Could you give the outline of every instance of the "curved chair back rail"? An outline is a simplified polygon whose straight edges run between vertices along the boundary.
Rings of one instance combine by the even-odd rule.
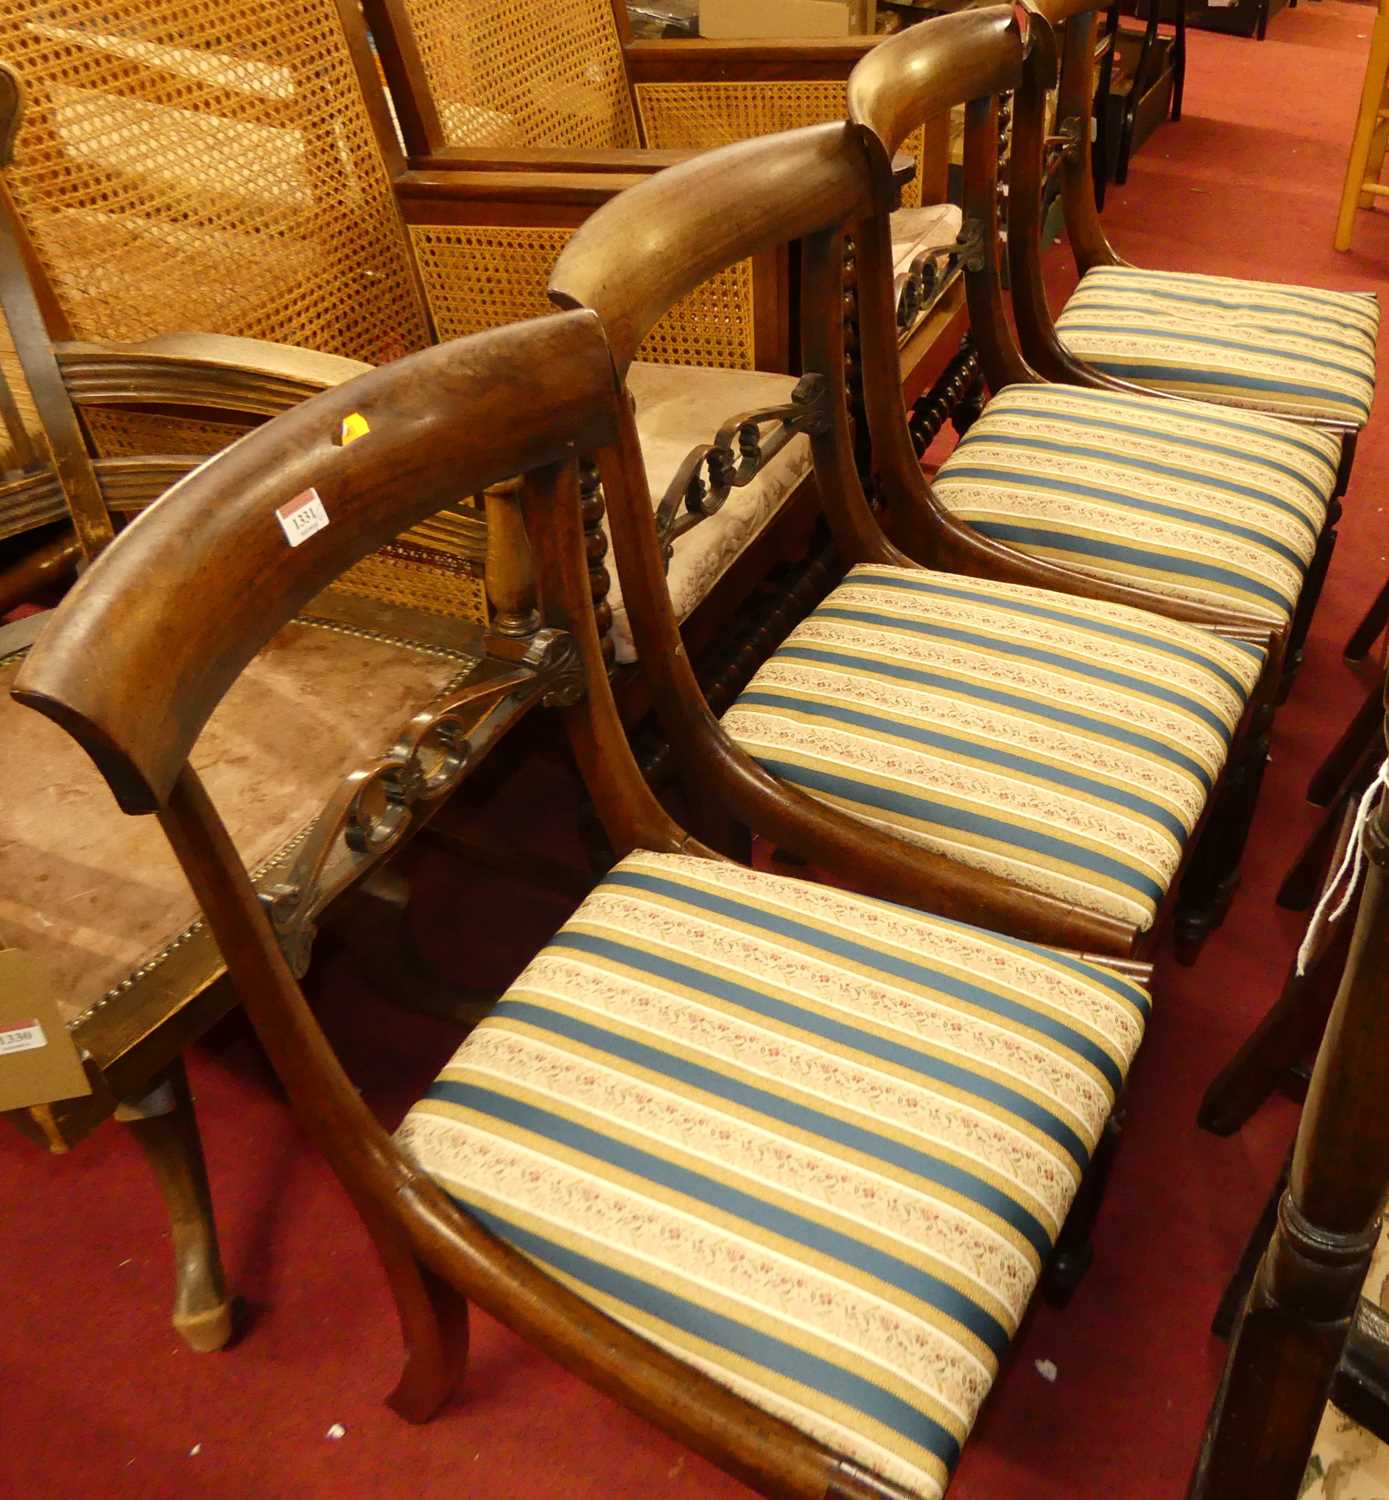
[[[612,419],[595,394],[611,390],[611,371],[601,334],[592,315],[571,313],[427,350],[403,364],[381,367],[294,408],[183,480],[129,528],[130,539],[89,571],[63,606],[60,627],[40,641],[23,668],[15,694],[72,732],[94,758],[126,812],[151,812],[166,800],[209,715],[247,663],[306,603],[353,563],[459,495],[610,440]],[[291,546],[277,513],[312,489],[325,510],[328,524],[302,544]],[[344,448],[343,421],[354,414],[366,419],[367,432]],[[150,609],[151,581],[159,596],[198,603],[178,611]]]
[[[657,174],[600,208],[577,230],[556,261],[549,284],[550,299],[562,308],[587,307],[600,314],[619,374],[623,378],[647,332],[672,305],[719,271],[763,250],[845,223],[870,208],[869,188],[862,157],[844,124],[827,124],[760,138],[715,150]]]
[[[879,45],[858,64],[851,75],[848,92],[849,119],[873,132],[882,142],[889,156],[924,122],[970,100],[991,96],[1014,88],[1019,80],[1028,37],[1028,13],[1024,8],[1001,5],[947,15],[909,27]]]

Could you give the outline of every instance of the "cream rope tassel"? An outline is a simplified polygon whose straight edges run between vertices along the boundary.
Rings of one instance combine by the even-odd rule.
[[[1323,932],[1340,919],[1348,908],[1359,886],[1364,864],[1362,834],[1377,795],[1382,789],[1389,788],[1389,759],[1380,764],[1374,779],[1361,798],[1347,845],[1340,865],[1323,891],[1297,955],[1296,974],[1303,977],[1317,951]],[[1343,882],[1347,883],[1339,902],[1331,912],[1327,911]]]

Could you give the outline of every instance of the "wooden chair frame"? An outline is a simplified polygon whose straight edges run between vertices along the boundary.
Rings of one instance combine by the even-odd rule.
[[[1058,178],[1067,231],[1080,275],[1097,266],[1128,264],[1110,247],[1095,205],[1089,134],[1093,111],[1096,5],[1090,0],[1027,0],[1037,34],[1013,98],[1008,187],[1008,262],[1011,302],[1023,357],[1040,379],[1173,401],[1185,398],[1109,375],[1078,359],[1059,339],[1048,303],[1042,264],[1043,199],[1048,186]],[[1358,430],[1350,423],[1279,414],[1281,420],[1335,434],[1341,443],[1341,458],[1333,498],[1282,649],[1286,667],[1282,693],[1285,697],[1301,659],[1335,546],[1337,523],[1356,448]],[[1056,135],[1045,134],[1045,97],[1052,85],[1058,86]]]
[[[95,407],[268,418],[370,369],[360,362],[250,339],[175,335],[133,346],[76,341],[40,271],[19,218],[0,178],[0,306],[42,427],[37,441],[15,412],[11,441],[25,464],[5,491],[19,502],[72,520],[73,533],[0,578],[16,598],[63,577],[78,561],[92,564],[131,517],[205,460],[202,455],[158,454],[116,458],[94,457],[84,415]],[[550,692],[562,664],[549,657],[532,609],[524,548],[504,493],[484,496],[488,528],[479,527],[478,559],[493,610],[490,632],[473,621],[427,615],[337,591],[314,603],[312,613],[351,628],[441,647],[476,665],[460,699],[421,715],[390,754],[352,774],[330,800],[290,866],[281,870],[273,915],[278,938],[303,969],[318,921],[342,895],[372,879],[384,861],[428,821],[460,777],[409,782],[409,795],[396,799],[392,828],[354,851],[351,842],[373,790],[402,776],[423,745],[433,746],[462,715],[470,718],[471,769],[514,722]],[[175,1246],[175,1326],[196,1348],[220,1347],[233,1331],[201,1148],[181,1053],[237,1002],[212,935],[202,928],[131,982],[118,1003],[94,1007],[69,1030],[84,1058],[92,1093],[6,1116],[21,1132],[55,1152],[68,1151],[112,1116],[129,1125],[153,1167],[171,1217]],[[17,123],[21,95],[14,73],[0,64],[0,173]],[[0,630],[0,657],[29,648],[47,617],[34,616]],[[511,681],[511,692],[496,698],[498,681]]]
[[[867,500],[856,468],[845,396],[843,330],[836,312],[843,300],[844,236],[874,211],[874,164],[856,127],[815,127],[726,148],[662,173],[595,217],[576,235],[557,262],[550,293],[558,306],[597,311],[608,338],[617,379],[621,382],[646,331],[670,304],[721,266],[769,244],[799,240],[803,276],[802,379],[813,379],[819,420],[810,428],[817,490],[842,561],[918,566],[884,534]],[[739,851],[748,828],[861,891],[1020,936],[1095,953],[1129,956],[1145,944],[1121,921],[1092,915],[880,832],[778,781],[735,744],[712,713],[687,663],[663,584],[663,570],[633,424],[626,413],[603,479],[611,495],[626,497],[609,511],[615,553],[640,655],[667,665],[649,684],[653,702],[684,768],[685,784],[701,800],[701,831],[715,846]],[[982,94],[1004,86],[1016,70],[1020,43],[1010,12],[1000,7],[951,19],[976,46],[973,79]],[[1218,802],[1221,822],[1247,817],[1247,788],[1236,786],[1229,767],[1186,851],[1191,855]],[[1184,898],[1193,912],[1211,910],[1229,869],[1188,861],[1193,878]],[[650,253],[635,266],[628,251],[637,222]],[[1260,710],[1251,702],[1236,740],[1245,741]],[[1154,932],[1175,903],[1180,880],[1174,881]],[[945,65],[965,69],[964,48]]]
[[[463,1213],[406,1159],[362,1103],[325,1042],[217,814],[186,758],[202,723],[255,650],[349,563],[438,506],[462,480],[475,489],[526,471],[525,507],[543,544],[539,574],[548,618],[574,630],[566,637],[599,701],[576,720],[575,744],[618,846],[704,853],[659,809],[632,761],[612,702],[588,599],[574,456],[612,441],[618,422],[606,347],[593,318],[579,313],[498,331],[419,354],[302,405],[182,483],[140,528],[139,544],[116,548],[84,578],[62,608],[62,622],[31,655],[16,695],[72,732],[96,760],[124,811],[158,816],[208,916],[252,1018],[306,1128],[345,1183],[380,1253],[403,1319],[408,1363],[391,1404],[410,1419],[427,1418],[448,1392],[449,1369],[434,1314],[433,1272],[565,1364],[744,1480],[774,1494],[872,1500],[897,1493],[628,1331],[562,1287]],[[333,520],[320,548],[285,549],[271,512],[308,483],[319,489]],[[134,586],[153,571],[165,580],[170,613],[130,609]],[[374,439],[337,449],[328,436],[351,410],[368,414]],[[98,640],[115,662],[98,687],[81,663]],[[171,628],[177,604],[195,584],[203,602],[215,591],[217,608],[190,610]],[[220,524],[194,526],[216,501]],[[571,701],[582,689],[573,676],[560,696]],[[170,686],[180,681],[177,717]],[[258,582],[254,609],[246,584]]]
[[[493,149],[448,144],[404,0],[362,0],[405,143],[406,160],[398,184],[407,224],[475,222],[576,227],[590,210],[635,179],[691,157],[693,151],[635,148],[596,150],[551,146]],[[633,39],[624,0],[608,0],[639,132],[638,95],[644,86],[668,83],[756,84],[774,92],[782,84],[846,80],[854,65],[881,41],[877,36],[788,40]],[[768,251],[752,258],[755,367],[771,371],[795,371],[798,351],[792,268],[784,252]],[[922,395],[945,367],[941,349],[959,340],[962,297],[958,285],[933,288],[938,304],[932,317],[916,325],[900,339],[899,360],[902,381],[911,402]],[[942,116],[923,122],[921,202],[944,202],[947,196],[948,118]],[[434,197],[441,173],[467,175],[471,206],[461,218],[456,207],[446,217]]]
[[[764,1494],[817,1500],[909,1500],[906,1492],[809,1438],[601,1313],[482,1227],[404,1155],[362,1102],[324,1038],[188,753],[220,697],[264,642],[350,563],[441,503],[453,487],[494,488],[509,477],[534,544],[545,635],[569,669],[550,696],[568,710],[570,740],[617,851],[644,849],[719,859],[674,823],[651,794],[632,757],[609,685],[589,591],[579,506],[578,455],[593,452],[610,472],[628,415],[614,384],[609,347],[593,314],[579,311],[479,335],[408,357],[301,404],[189,477],[84,576],[26,665],[15,695],[71,733],[93,758],[125,812],[158,817],[208,917],[245,1004],[302,1124],[345,1185],[381,1258],[400,1316],[407,1362],[390,1404],[408,1420],[425,1421],[448,1396],[454,1374],[438,1319],[445,1287],[455,1288],[571,1370]],[[311,483],[332,519],[315,546],[287,549],[273,522],[274,509]],[[153,574],[165,581],[162,610],[131,609],[133,583]],[[349,411],[367,415],[371,436],[343,449],[332,438]],[[99,640],[113,667],[98,680],[84,670],[85,656]],[[1120,962],[1120,970],[1145,979],[1146,966]],[[197,585],[200,608],[185,605]]]
[[[1353,1371],[1359,1350],[1381,1382],[1374,1405],[1383,1415],[1383,1319],[1362,1313],[1360,1293],[1380,1231],[1380,1215],[1389,1178],[1389,1126],[1382,1105],[1389,1082],[1389,1047],[1385,1046],[1383,992],[1389,960],[1389,818],[1382,798],[1359,834],[1368,869],[1346,963],[1315,1066],[1276,1223],[1238,1322],[1189,1493],[1194,1500],[1296,1500],[1324,1408],[1345,1358]]]
[[[1059,157],[1061,196],[1067,233],[1079,275],[1097,267],[1128,265],[1109,243],[1095,205],[1093,173],[1088,143],[1094,102],[1095,20],[1104,0],[1023,0],[1035,17],[1056,34],[1055,47],[1035,52],[1027,93],[1020,93],[1014,121],[1015,138],[1020,124],[1034,142],[1042,134],[1036,92],[1057,85],[1058,140],[1045,142]],[[1029,295],[1028,323],[1018,322],[1025,355],[1046,378],[1103,388],[1145,393],[1168,399],[1182,399],[1106,375],[1066,352],[1056,337],[1045,299]],[[1336,494],[1344,494],[1353,462],[1358,429],[1348,422],[1280,414],[1281,419],[1336,434],[1342,443],[1342,459]],[[1014,234],[1011,214],[1022,212],[1021,229],[1033,211],[1030,192],[1010,193],[1010,258],[1013,265],[1026,267],[1033,258],[1040,258],[1040,245],[1030,233]],[[1028,144],[1029,161],[1035,148]]]

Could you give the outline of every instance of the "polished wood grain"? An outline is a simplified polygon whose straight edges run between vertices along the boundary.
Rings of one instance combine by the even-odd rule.
[[[1384,976],[1389,970],[1389,819],[1382,801],[1371,811],[1360,838],[1368,866],[1348,957],[1313,1071],[1277,1221],[1239,1320],[1189,1493],[1193,1500],[1296,1500],[1322,1413],[1359,1309],[1361,1289],[1380,1230],[1380,1212],[1389,1183],[1389,1118],[1382,1105],[1389,1088],[1389,1041],[1385,1031]]]

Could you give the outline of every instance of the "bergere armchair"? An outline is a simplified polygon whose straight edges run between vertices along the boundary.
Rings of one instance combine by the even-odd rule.
[[[497,194],[546,226],[548,258],[593,204],[637,179],[634,172],[550,173],[407,172],[358,8],[346,0],[296,0],[287,8],[241,0],[218,8],[161,0],[123,11],[89,0],[60,8],[26,0],[0,10],[0,60],[9,61],[29,95],[23,124],[9,123],[13,149],[0,210],[43,313],[32,359],[56,358],[97,469],[152,455],[208,456],[267,413],[322,388],[320,360],[353,361],[352,372],[426,346],[439,330],[479,326],[478,287],[487,287],[487,322],[544,311],[544,269],[513,276],[496,240],[475,265],[444,254],[460,224],[507,222]],[[728,580],[703,632],[713,636],[775,557],[790,548],[782,533],[803,509],[804,445],[794,445],[721,489],[728,502],[710,524],[672,539],[671,582],[685,618]],[[478,618],[485,609],[478,569],[485,547],[482,518],[465,496],[364,562],[344,584],[382,602]],[[755,371],[728,355],[691,374],[699,399],[669,402],[663,369],[643,366],[642,423],[657,490],[697,444],[709,445],[730,417],[783,407],[795,384],[789,376]],[[617,659],[632,659],[619,597],[608,601],[601,506],[590,505],[593,582]],[[648,354],[681,358],[685,308],[655,332]],[[166,471],[159,486],[127,494],[118,509],[137,508],[171,480]],[[688,315],[722,327],[728,321],[718,300]],[[199,358],[171,372],[170,351]],[[449,299],[471,299],[466,317]]]
[[[882,376],[892,321],[884,290],[891,274],[883,228],[891,201],[890,157],[916,120],[977,89],[966,51],[979,23],[956,18],[911,29],[886,42],[858,66],[849,84],[849,118],[862,127],[880,188],[878,212],[855,233],[860,343],[874,472],[903,550],[930,566],[1091,595],[1252,639],[1273,634],[1270,682],[1277,683],[1332,500],[1340,454],[1332,436],[1261,414],[1047,382],[1028,363],[1015,339],[1002,294],[1004,245],[998,211],[998,98],[968,100],[964,194],[971,331],[993,396],[928,485],[916,461],[896,381]],[[1050,33],[1038,23],[1017,50],[1009,184],[1011,249],[1022,235],[1039,241],[1043,182],[1039,75],[1032,54],[1050,49]],[[1037,257],[1015,256],[1011,288],[1019,327],[1044,296]]]
[[[921,569],[881,532],[855,472],[845,404],[841,323],[843,233],[872,211],[872,163],[853,127],[831,126],[748,142],[666,170],[595,214],[559,256],[551,288],[557,304],[598,312],[623,379],[648,325],[687,288],[728,261],[769,244],[799,239],[803,270],[803,368],[797,424],[810,432],[817,490],[849,577],[774,652],[724,718],[715,720],[684,662],[664,586],[661,553],[629,423],[620,440],[622,505],[609,505],[614,550],[640,652],[667,665],[650,689],[693,796],[703,800],[699,827],[707,841],[738,850],[747,827],[863,890],[1036,939],[1122,955],[1149,943],[1171,909],[1199,827],[1222,797],[1227,758],[1241,759],[1267,654],[1262,646],[1102,601]],[[929,23],[970,37],[982,95],[1018,66],[1011,11],[995,8]],[[1211,846],[1185,889],[1192,942],[1205,930],[1195,916],[1215,899],[1208,882],[1229,873]],[[699,495],[669,490],[659,511],[698,507]]]
[[[344,1183],[381,1255],[403,1325],[408,1363],[391,1401],[408,1418],[427,1418],[450,1389],[434,1302],[450,1285],[579,1374],[767,1495],[872,1500],[939,1495],[1047,1259],[1142,1035],[1149,1006],[1139,965],[1104,966],[857,896],[721,862],[668,818],[637,772],[612,700],[587,584],[576,455],[607,452],[630,418],[615,396],[608,346],[594,317],[581,311],[487,333],[406,358],[300,405],[180,483],[85,574],[25,666],[15,693],[66,730],[92,757],[131,822],[160,825],[196,893],[295,1110]],[[371,1117],[321,1035],[189,750],[218,701],[272,634],[354,561],[447,501],[521,472],[547,629],[565,633],[584,668],[570,715],[574,743],[621,860],[453,1057],[393,1138]],[[274,514],[307,487],[319,494],[330,524],[298,549],[286,547]],[[366,417],[371,433],[344,449],[332,437],[350,413]],[[133,589],[151,574],[166,581],[156,601],[132,610]],[[98,648],[109,668],[98,678],[84,664]]]
[[[397,559],[369,556],[344,574],[251,663],[199,742],[194,757],[215,784],[286,949],[304,966],[320,916],[348,887],[362,883],[440,804],[465,760],[443,743],[462,724],[469,725],[470,764],[546,691],[551,667],[524,598],[524,556],[517,556],[504,495],[486,496],[492,613],[490,637],[476,618],[483,580],[455,570],[453,610],[449,614],[378,596]],[[6,697],[0,703],[0,947],[21,949],[84,1066],[91,1093],[10,1111],[11,1122],[51,1151],[67,1151],[112,1116],[127,1123],[150,1160],[170,1212],[176,1267],[174,1326],[195,1349],[217,1348],[231,1335],[232,1321],[182,1050],[235,1003],[222,959],[175,865],[133,824],[112,814],[104,789],[66,739]],[[153,339],[122,346],[50,341],[4,205],[0,205],[0,302],[26,399],[9,430],[16,460],[4,493],[11,530],[67,516],[74,530],[62,549],[94,561],[126,522],[204,458],[186,448],[161,454],[152,441],[197,429],[210,409],[267,416],[371,367],[356,361],[219,336]],[[0,687],[8,688],[48,617],[37,615],[0,628]],[[148,425],[148,442],[105,454],[90,439],[106,417]],[[17,587],[42,583],[55,565],[42,555],[19,571]],[[14,118],[13,75],[0,67],[0,119]],[[142,607],[161,580],[139,579],[132,602]],[[406,774],[422,757],[439,762],[414,782]],[[107,661],[96,646],[87,667],[99,676]],[[390,810],[384,820],[373,806],[385,788]],[[336,435],[340,443],[356,439],[359,422]]]
[[[848,71],[880,41],[876,36],[790,40],[633,39],[624,0],[564,0],[557,6],[530,8],[498,0],[368,0],[364,8],[380,51],[413,174],[432,170],[589,172],[648,171],[698,151],[789,128],[843,118]],[[902,146],[916,166],[893,221],[902,377],[910,400],[924,392],[944,362],[948,311],[958,310],[958,209],[946,201],[948,122],[943,115],[924,122]],[[796,313],[787,257],[769,253],[712,277],[698,297],[710,315],[702,332],[690,321],[679,344],[658,356],[674,363],[732,363],[780,371],[794,368]],[[502,247],[510,263],[530,265],[539,312],[543,285],[562,238],[500,208],[492,224],[431,230],[431,252],[460,259]],[[439,321],[441,334],[472,331],[465,323]]]

